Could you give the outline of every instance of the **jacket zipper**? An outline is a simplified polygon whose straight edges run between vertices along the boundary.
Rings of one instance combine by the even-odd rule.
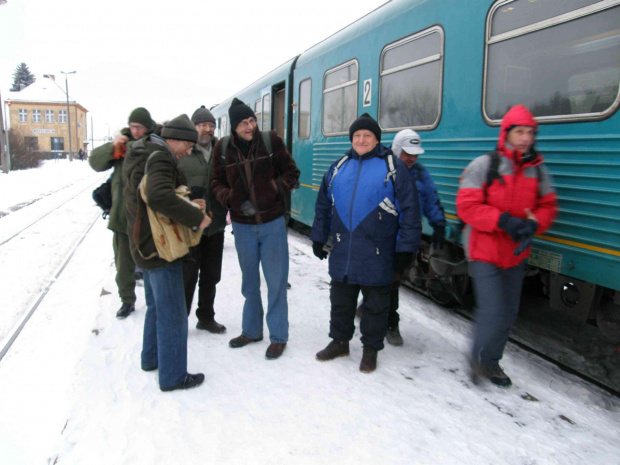
[[[344,276],[348,276],[348,271],[349,267],[352,248],[353,237],[352,224],[352,216],[356,194],[357,189],[362,166],[362,159],[360,156],[359,160],[359,164],[358,171],[352,195],[350,212],[349,213],[349,228],[350,238],[348,247],[347,260]]]

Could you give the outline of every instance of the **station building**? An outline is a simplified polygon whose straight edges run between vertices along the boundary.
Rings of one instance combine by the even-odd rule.
[[[23,139],[24,144],[39,152],[68,153],[70,149],[69,140],[69,120],[71,125],[71,149],[75,155],[81,149],[87,152],[87,109],[75,101],[69,101],[70,116],[67,112],[67,97],[64,89],[57,84],[53,75],[46,75],[18,92],[11,92],[5,102],[8,107],[9,125],[11,131]]]

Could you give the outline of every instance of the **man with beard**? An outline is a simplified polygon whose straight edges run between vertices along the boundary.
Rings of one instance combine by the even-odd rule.
[[[181,158],[178,162],[179,171],[183,173],[192,192],[191,198],[205,199],[208,213],[212,220],[210,227],[204,230],[200,243],[191,249],[190,253],[183,262],[183,275],[185,295],[188,315],[190,314],[194,293],[198,282],[198,305],[195,313],[198,319],[196,328],[216,334],[225,333],[226,327],[215,321],[214,303],[216,292],[216,286],[221,278],[221,274],[224,239],[224,231],[226,224],[226,209],[219,204],[211,192],[210,183],[210,176],[213,164],[212,160],[213,148],[218,140],[214,136],[217,121],[209,110],[202,106],[193,113],[191,120],[195,125],[198,132],[198,141],[194,146],[190,155]]]

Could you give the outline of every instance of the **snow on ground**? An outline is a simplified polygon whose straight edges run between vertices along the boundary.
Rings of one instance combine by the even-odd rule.
[[[227,340],[240,334],[241,316],[240,274],[232,235],[226,234],[223,276],[216,299],[217,320],[229,328],[222,336],[195,330],[196,315],[189,317],[189,371],[206,373],[206,383],[190,391],[160,392],[156,372],[147,373],[140,371],[139,356],[145,306],[142,288],[138,288],[137,311],[124,321],[114,318],[120,303],[115,289],[111,233],[102,219],[98,220],[0,365],[0,462],[10,464],[333,464],[504,464],[527,465],[601,463],[620,464],[618,436],[620,401],[513,346],[508,347],[503,363],[516,384],[509,390],[471,384],[464,355],[469,342],[470,324],[409,290],[401,291],[401,329],[406,345],[381,350],[376,373],[362,374],[358,368],[362,350],[357,331],[351,346],[351,356],[328,362],[317,362],[313,355],[329,342],[329,296],[327,262],[314,259],[308,238],[290,232],[289,345],[280,360],[265,360],[267,340],[238,349],[229,349]],[[71,215],[85,219],[76,228],[83,232],[97,212],[92,202],[75,202]],[[53,260],[51,246],[35,251],[41,264]],[[13,284],[30,294],[28,273]],[[34,252],[14,245],[14,252],[25,257]],[[1,261],[2,278],[12,273]],[[0,198],[4,179],[0,177]]]

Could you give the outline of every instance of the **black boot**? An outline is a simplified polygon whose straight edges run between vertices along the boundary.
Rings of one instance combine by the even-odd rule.
[[[360,371],[367,373],[371,373],[371,372],[375,371],[377,363],[377,351],[370,347],[364,345],[363,352],[363,356],[360,365]]]
[[[197,329],[204,330],[214,334],[220,334],[226,332],[226,327],[218,323],[214,320],[202,321],[199,320],[196,326]]]
[[[348,341],[338,341],[332,340],[327,346],[326,348],[316,354],[316,358],[321,361],[327,361],[332,360],[338,357],[345,356],[349,356],[349,345]]]
[[[117,319],[125,319],[130,314],[135,311],[135,307],[134,304],[128,303],[123,303],[121,307],[118,311],[116,315]]]
[[[205,378],[204,374],[200,373],[196,374],[187,374],[182,381],[173,386],[167,387],[160,387],[161,391],[167,392],[170,391],[182,389],[183,390],[193,388],[198,386],[202,384]]]

